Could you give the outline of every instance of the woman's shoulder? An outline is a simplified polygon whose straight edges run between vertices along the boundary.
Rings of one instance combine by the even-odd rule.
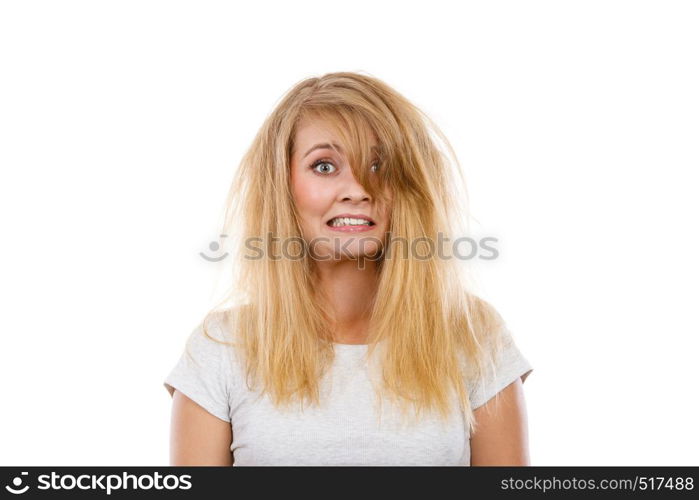
[[[473,327],[473,333],[479,342],[485,341],[486,343],[498,337],[505,328],[505,322],[503,318],[496,308],[489,302],[483,298],[473,293],[468,293],[468,299],[467,301],[471,323]]]
[[[473,313],[474,323],[478,325],[475,333],[482,351],[479,358],[482,363],[471,363],[469,367],[470,402],[473,410],[477,408],[496,395],[504,388],[519,377],[523,382],[533,370],[532,365],[529,360],[520,350],[515,338],[505,320],[492,304],[482,298],[473,296]]]
[[[213,310],[208,312],[191,333],[187,342],[188,350],[196,351],[200,358],[203,354],[208,357],[221,359],[227,358],[233,363],[239,362],[240,345],[237,339],[235,326],[237,317],[240,313],[239,306],[230,308]]]
[[[466,329],[469,333],[469,362],[472,366],[497,364],[501,360],[513,359],[520,356],[515,338],[506,321],[494,305],[481,297],[471,294],[469,298],[470,326]]]

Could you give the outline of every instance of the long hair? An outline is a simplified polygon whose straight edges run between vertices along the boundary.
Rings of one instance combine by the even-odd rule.
[[[290,164],[298,122],[305,118],[323,118],[341,137],[354,176],[377,203],[390,203],[389,237],[377,263],[377,287],[369,317],[368,356],[378,361],[377,398],[387,397],[397,403],[404,416],[412,413],[415,418],[434,410],[445,419],[458,405],[471,432],[476,430],[468,390],[482,378],[493,375],[502,319],[491,305],[470,292],[456,261],[421,252],[419,259],[407,252],[405,243],[417,240],[437,242],[439,232],[450,236],[464,217],[462,197],[454,187],[464,185],[460,167],[443,133],[421,110],[378,78],[352,72],[337,72],[303,80],[290,89],[267,117],[241,161],[229,193],[222,231],[231,241],[232,285],[224,301],[231,303],[223,312],[229,334],[245,361],[248,383],[258,384],[278,407],[297,401],[320,404],[320,380],[333,361],[332,317],[314,286],[314,262],[307,254],[302,258],[270,258],[281,255],[281,245],[291,245],[303,255],[304,241],[290,187]],[[366,167],[378,152],[369,146],[370,131],[378,141],[381,169],[372,175]]]

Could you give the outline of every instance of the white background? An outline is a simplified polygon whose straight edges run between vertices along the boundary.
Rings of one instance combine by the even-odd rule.
[[[698,292],[697,173],[699,166],[699,17],[696,3],[672,1],[310,2],[119,1],[3,2],[0,6],[0,204],[2,214],[0,383],[3,401],[0,417],[0,465],[167,465],[171,398],[161,383],[181,354],[187,335],[220,296],[221,267],[198,256],[217,235],[232,174],[259,126],[286,90],[302,79],[332,71],[362,71],[384,80],[428,113],[450,139],[467,176],[471,210],[482,232],[499,237],[500,258],[478,266],[482,294],[499,309],[535,370],[525,384],[532,465],[699,465],[699,407],[697,403]]]

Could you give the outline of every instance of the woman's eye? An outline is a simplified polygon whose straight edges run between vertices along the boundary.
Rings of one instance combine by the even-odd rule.
[[[319,160],[312,165],[313,170],[320,173],[325,174],[334,172],[336,168],[333,164],[325,160]],[[329,170],[325,168],[321,171],[318,170],[319,167],[331,167],[334,170]]]

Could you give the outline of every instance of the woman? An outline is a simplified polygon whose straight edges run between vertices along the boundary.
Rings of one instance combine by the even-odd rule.
[[[453,235],[461,213],[455,180],[435,139],[444,137],[422,112],[381,80],[361,74],[342,72],[304,80],[291,89],[268,117],[242,161],[230,194],[223,232],[233,237],[234,282],[226,308],[212,311],[190,334],[185,352],[164,383],[173,398],[170,460],[173,465],[528,465],[527,423],[522,383],[533,369],[517,348],[501,316],[486,302],[467,291],[457,259],[433,250],[440,235]]]

